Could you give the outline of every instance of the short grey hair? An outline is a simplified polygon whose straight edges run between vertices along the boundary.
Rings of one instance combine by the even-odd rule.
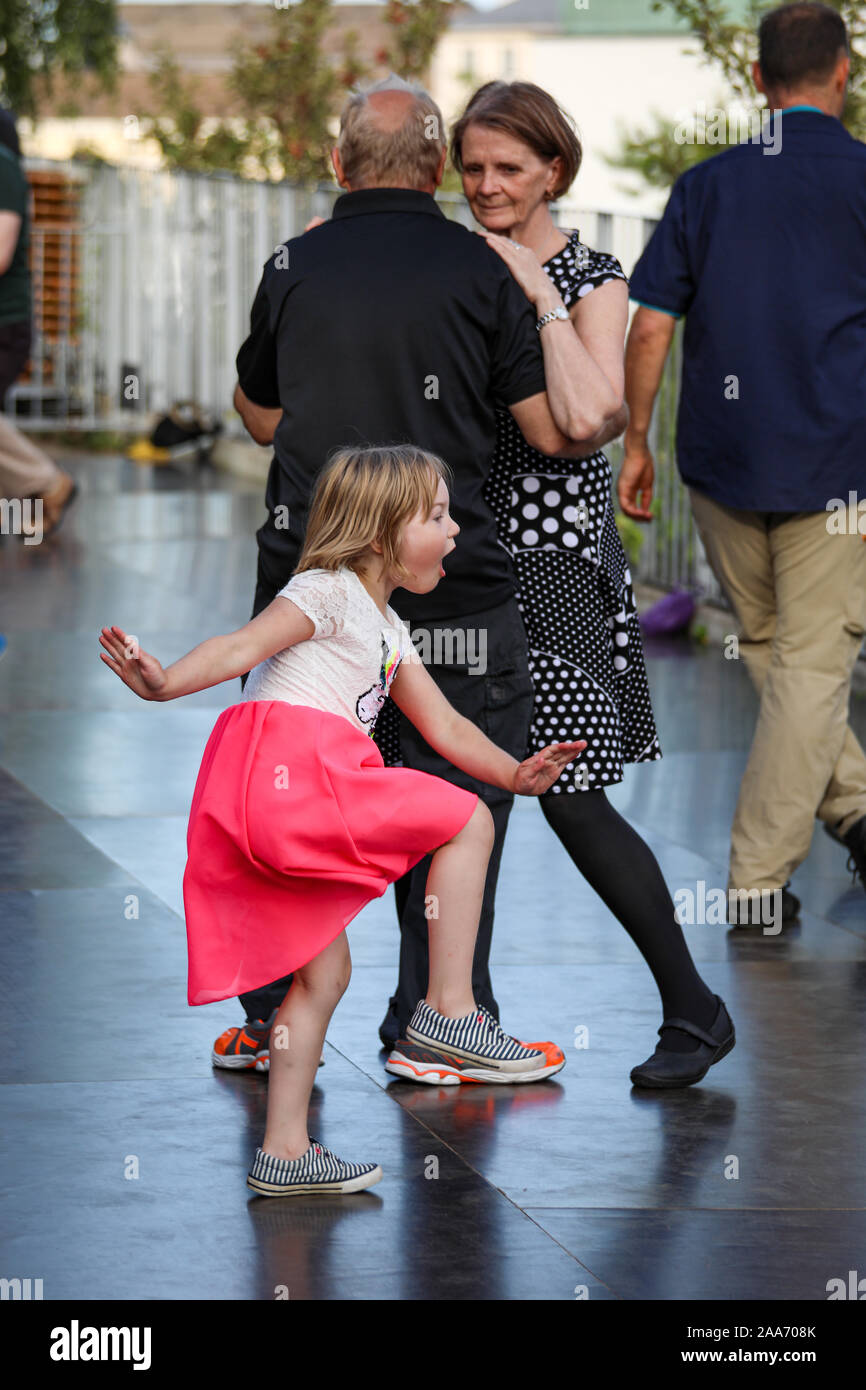
[[[421,188],[433,182],[446,144],[444,123],[440,109],[429,94],[420,84],[403,79],[393,73],[368,87],[355,89],[346,102],[341,115],[337,147],[346,180],[354,188],[378,186]],[[383,129],[368,99],[376,93],[389,90],[405,92],[413,98],[401,127],[391,130]]]

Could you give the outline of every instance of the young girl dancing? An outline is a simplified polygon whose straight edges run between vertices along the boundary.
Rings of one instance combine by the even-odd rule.
[[[190,812],[184,898],[189,953],[188,1001],[192,1006],[230,998],[294,971],[294,982],[272,1024],[266,1131],[246,1182],[264,1196],[356,1192],[381,1180],[379,1165],[345,1163],[307,1134],[309,1100],[328,1023],[352,973],[345,927],[369,901],[435,849],[427,883],[430,961],[428,991],[385,1065],[391,1073],[432,1084],[534,1082],[561,1070],[565,1056],[517,1042],[472,998],[471,969],[493,831],[492,816],[478,796],[430,774],[385,765],[370,734],[388,693],[434,748],[469,775],[526,796],[544,793],[586,744],[583,740],[551,744],[520,764],[451,707],[425,669],[400,618],[387,603],[395,586],[424,594],[436,587],[459,529],[448,513],[447,468],[439,458],[412,446],[340,450],[327,462],[314,492],[303,551],[294,576],[267,609],[234,633],[209,639],[166,669],[119,627],[102,628],[100,657],[141,699],[165,701],[250,673],[242,701],[220,713],[204,752]]]

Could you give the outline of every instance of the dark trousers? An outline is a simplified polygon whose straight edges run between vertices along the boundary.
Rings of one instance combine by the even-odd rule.
[[[521,761],[525,755],[534,694],[529,668],[525,628],[515,599],[511,599],[497,608],[424,627],[411,623],[412,634],[431,675],[452,705],[481,729],[494,742]],[[512,794],[478,781],[451,765],[429,746],[409,721],[399,714],[399,732],[404,765],[433,774],[476,793],[485,801],[494,819],[495,837],[488,868],[473,966],[472,983],[474,997],[498,1018],[498,1006],[493,995],[488,963],[492,936],[495,892],[508,819],[513,801]],[[394,885],[401,936],[399,979],[393,1007],[402,1033],[419,1001],[426,995],[428,980],[427,919],[425,913],[426,882],[432,856],[426,857]],[[249,1019],[268,1017],[283,1000],[293,977],[289,976],[239,997]],[[275,597],[260,576],[253,617]],[[473,659],[457,661],[468,653]]]
[[[0,409],[2,409],[5,395],[21,374],[28,361],[31,345],[31,323],[29,319],[21,322],[0,324]]]
[[[516,601],[512,599],[497,608],[424,627],[410,625],[424,661],[430,652],[429,672],[450,703],[500,747],[519,760],[525,758],[534,692],[529,669],[525,630]],[[478,781],[451,764],[429,746],[410,722],[399,714],[400,742],[405,766],[430,773],[477,793],[491,810],[496,834],[489,862],[472,971],[472,986],[475,999],[499,1018],[488,967],[492,937],[496,886],[513,794]],[[428,855],[394,885],[401,936],[399,979],[392,1006],[402,1036],[416,1006],[426,994],[428,983],[428,923],[425,913],[426,883],[432,857]],[[461,648],[460,633],[466,633],[465,650],[479,649],[479,639],[486,644],[486,669],[475,674],[466,664],[446,663],[436,657]],[[441,640],[436,631],[458,635]]]

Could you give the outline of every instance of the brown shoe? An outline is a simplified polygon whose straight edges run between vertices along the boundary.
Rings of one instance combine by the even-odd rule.
[[[73,478],[65,473],[61,473],[60,480],[54,489],[47,493],[41,494],[41,498],[43,505],[43,534],[47,535],[53,532],[60,524],[68,508],[78,494],[79,489]]]

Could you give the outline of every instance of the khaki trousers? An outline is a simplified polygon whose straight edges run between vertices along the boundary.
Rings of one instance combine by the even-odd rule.
[[[848,724],[851,675],[866,633],[866,542],[861,534],[829,534],[826,513],[763,513],[733,510],[690,488],[693,515],[711,566],[739,623],[739,649],[762,702],[732,826],[729,888],[773,889],[783,885],[809,852],[816,815],[844,833],[866,813],[866,756]]]
[[[10,499],[45,494],[56,488],[61,479],[61,472],[50,458],[23,434],[0,411],[0,497]]]

